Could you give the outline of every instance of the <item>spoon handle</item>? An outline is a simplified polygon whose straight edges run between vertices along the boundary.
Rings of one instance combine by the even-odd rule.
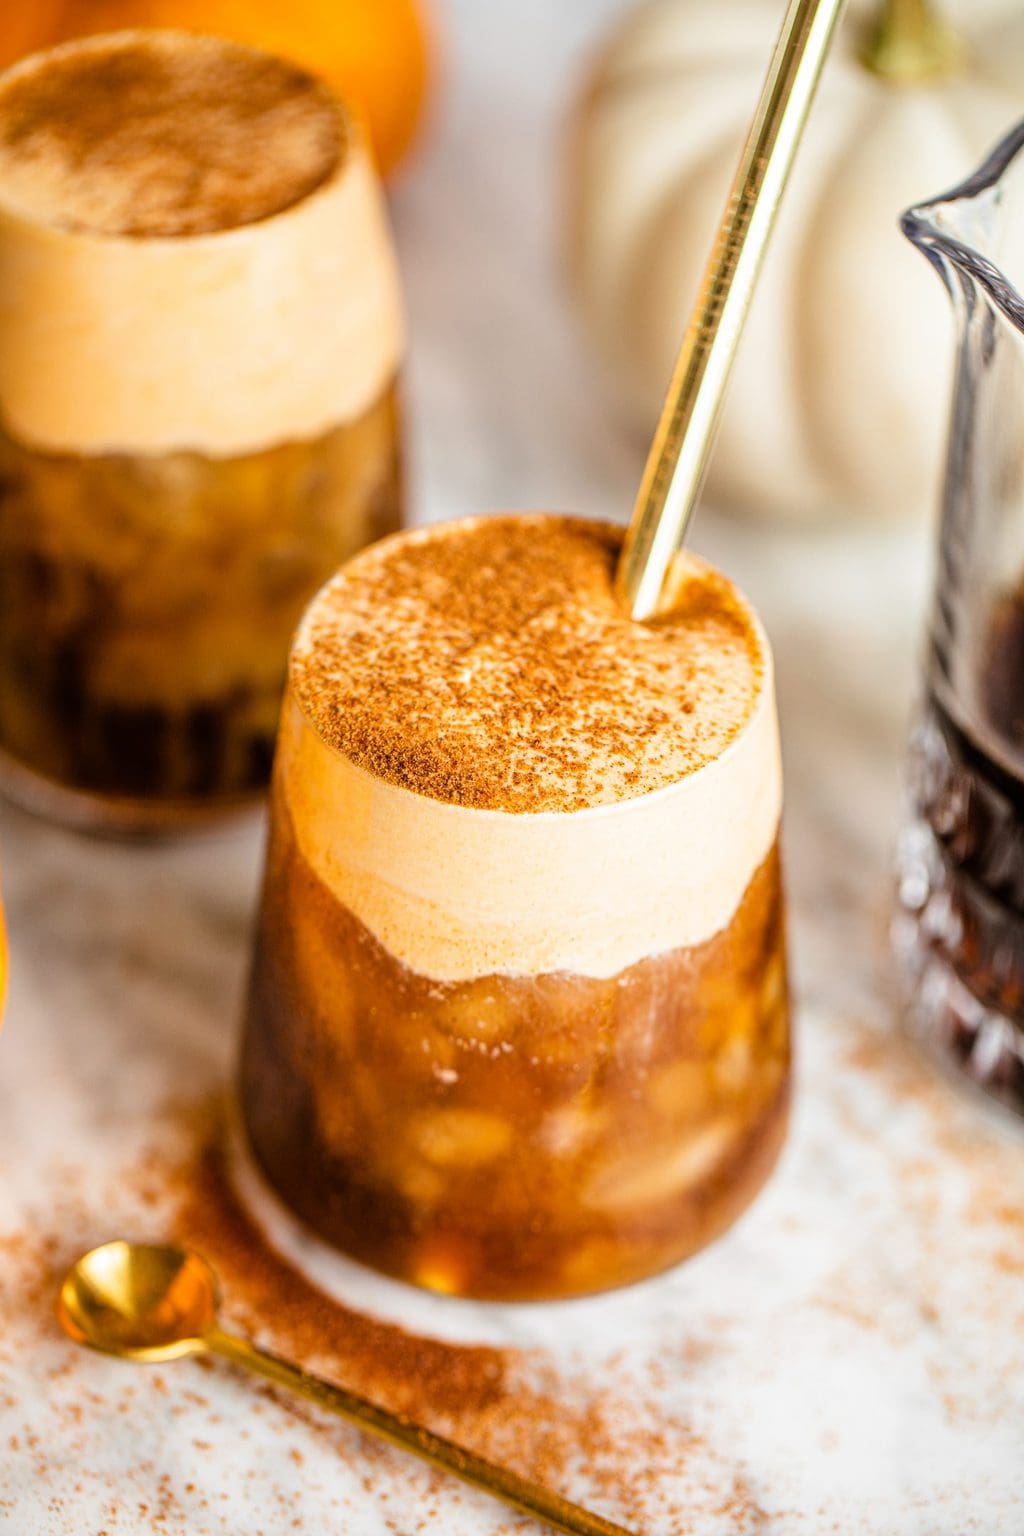
[[[320,1406],[356,1424],[359,1428],[405,1450],[569,1536],[632,1536],[623,1527],[592,1513],[512,1471],[495,1464],[404,1417],[306,1371],[240,1337],[215,1328],[204,1339],[210,1351],[294,1391]]]

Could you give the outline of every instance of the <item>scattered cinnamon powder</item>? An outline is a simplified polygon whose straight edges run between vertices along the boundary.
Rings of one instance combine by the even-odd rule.
[[[327,742],[379,778],[440,801],[511,812],[568,811],[629,798],[666,786],[715,759],[742,730],[760,694],[766,663],[764,644],[753,614],[728,580],[692,556],[682,556],[676,568],[673,611],[652,624],[635,624],[623,613],[614,593],[614,568],[623,533],[611,525],[571,518],[522,515],[473,519],[397,536],[357,556],[325,587],[306,614],[293,650],[290,679],[303,710]]]
[[[233,1192],[208,1104],[192,1115],[197,1141],[182,1159],[157,1151],[141,1160],[139,1190],[128,1170],[111,1191],[87,1184],[60,1207],[60,1237],[18,1239],[17,1253],[0,1247],[0,1320],[16,1311],[22,1332],[31,1318],[48,1359],[47,1383],[73,1379],[74,1393],[53,1398],[54,1455],[64,1467],[69,1448],[93,1490],[88,1439],[114,1412],[127,1423],[159,1397],[170,1421],[194,1427],[190,1440],[199,1464],[210,1455],[222,1418],[212,1380],[231,1368],[207,1358],[118,1374],[113,1401],[93,1389],[89,1354],[62,1338],[54,1317],[54,1300],[62,1271],[79,1250],[116,1232],[128,1206],[157,1200],[151,1239],[178,1238],[202,1249],[224,1286],[223,1319],[280,1352],[638,1530],[665,1532],[688,1528],[692,1502],[684,1472],[692,1457],[706,1479],[710,1449],[685,1422],[666,1414],[652,1387],[631,1378],[624,1360],[573,1376],[539,1353],[441,1342],[361,1314],[328,1298],[269,1247]],[[382,1529],[413,1536],[443,1529],[453,1501],[474,1496],[449,1479],[314,1409],[292,1393],[250,1381],[252,1418],[283,1414],[295,1429],[286,1453],[295,1475],[260,1492],[276,1511],[275,1529],[306,1529],[297,1505],[314,1442],[339,1460],[377,1508]],[[195,1481],[187,1455],[178,1470],[146,1459],[110,1485],[105,1528],[111,1536],[152,1528],[207,1533],[216,1508]],[[712,1457],[714,1487],[700,1492],[733,1518],[738,1536],[763,1530],[766,1515],[730,1454]],[[41,1487],[56,1481],[50,1447],[28,1430],[9,1450],[32,1461]],[[416,1485],[416,1515],[410,1516],[409,1479]],[[0,1465],[0,1515],[5,1507],[5,1475]],[[386,1510],[391,1497],[399,1507],[393,1523]],[[74,1508],[61,1496],[65,1519],[73,1518]]]
[[[170,1232],[202,1248],[223,1279],[225,1319],[284,1353],[457,1439],[481,1453],[539,1479],[635,1530],[666,1535],[716,1518],[739,1536],[786,1528],[810,1517],[817,1531],[844,1529],[833,1508],[779,1507],[780,1488],[753,1489],[731,1439],[716,1447],[664,1408],[664,1381],[729,1349],[729,1318],[700,1336],[681,1331],[654,1361],[614,1355],[574,1368],[540,1353],[446,1344],[360,1314],[329,1299],[269,1247],[238,1201],[223,1169],[217,1114],[208,1105],[174,1108],[166,1138],[103,1186],[73,1163],[45,1175],[47,1228],[0,1235],[0,1403],[19,1406],[4,1384],[4,1361],[32,1348],[53,1434],[41,1435],[30,1423],[7,1435],[0,1461],[0,1518],[22,1514],[25,1464],[45,1495],[54,1527],[81,1528],[77,1498],[100,1496],[105,1511],[96,1536],[134,1536],[141,1527],[209,1536],[224,1529],[224,1493],[196,1476],[223,1430],[223,1401],[216,1379],[230,1368],[211,1360],[119,1372],[104,1389],[105,1371],[59,1333],[52,1309],[59,1277],[77,1252],[124,1229],[160,1241]],[[259,1481],[259,1508],[274,1531],[310,1529],[304,1493],[336,1459],[346,1471],[330,1501],[342,1530],[353,1509],[347,1489],[360,1488],[382,1530],[421,1536],[444,1529],[453,1501],[475,1496],[282,1391],[249,1381],[251,1422],[235,1429],[241,1439],[272,1433],[292,1472]],[[1003,1262],[1021,1272],[1024,1219],[1006,1177],[1009,1166],[975,1122],[952,1112],[956,1102],[911,1057],[896,1053],[868,1027],[849,1028],[849,1073],[877,1083],[891,1115],[925,1113],[933,1129],[952,1120],[979,1239],[992,1244],[1000,1263],[967,1308],[1006,1327],[1008,1340],[1020,1326]],[[896,1162],[922,1258],[917,1305],[930,1308],[931,1327],[955,1340],[975,1324],[955,1286],[947,1295],[948,1250],[930,1230],[933,1205],[943,1199],[943,1169]],[[143,1458],[109,1482],[93,1469],[95,1436],[153,1415],[155,1399],[175,1430],[173,1461]],[[878,1328],[870,1315],[889,1273],[839,1271],[809,1305],[833,1309],[843,1297],[851,1330],[859,1335]],[[960,1355],[952,1348],[947,1372],[933,1381],[954,1420],[983,1411],[957,1383]],[[846,1128],[850,1148],[875,1146],[878,1130],[873,1120]],[[1013,1351],[990,1375],[993,1390],[1016,1369]]]
[[[341,109],[324,86],[304,70],[268,55],[220,40],[161,32],[124,34],[68,45],[10,72],[0,87],[0,196],[23,214],[62,227],[108,236],[177,237],[221,231],[268,218],[308,196],[332,174],[343,156],[346,129]]]
[[[398,1411],[435,1414],[451,1412],[453,1403],[462,1411],[474,1412],[503,1396],[510,1359],[504,1351],[483,1347],[456,1347],[367,1317],[333,1301],[271,1249],[236,1197],[228,1177],[219,1141],[201,1148],[196,1160],[182,1169],[176,1181],[179,1205],[175,1224],[177,1237],[206,1255],[218,1271],[227,1297],[244,1326],[261,1333],[273,1319],[275,1346],[302,1362],[318,1359],[330,1366],[332,1374]]]
[[[349,1309],[324,1294],[270,1248],[234,1194],[219,1140],[208,1143],[173,1178],[178,1202],[176,1236],[203,1251],[222,1279],[227,1313],[241,1327],[287,1355],[494,1460],[566,1493],[585,1480],[587,1501],[619,1520],[645,1525],[657,1509],[658,1529],[678,1530],[687,1510],[668,1490],[693,1452],[708,1450],[690,1427],[668,1416],[631,1382],[621,1401],[604,1382],[567,1377],[543,1357],[514,1350],[453,1344],[415,1334]],[[722,1475],[721,1511],[735,1515],[738,1531],[759,1531],[765,1516],[740,1472],[726,1465]],[[292,1395],[265,1387],[263,1395],[280,1404],[311,1432],[337,1441],[337,1427]],[[359,1452],[386,1480],[402,1463],[402,1459],[364,1439]],[[451,1481],[435,1473],[429,1486],[440,1502],[433,1515],[440,1520]],[[377,1480],[366,1488],[380,1494]]]

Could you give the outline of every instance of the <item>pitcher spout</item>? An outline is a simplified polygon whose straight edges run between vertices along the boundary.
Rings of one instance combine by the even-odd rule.
[[[1024,184],[1024,119],[1000,142],[977,171],[951,191],[907,209],[899,223],[904,234],[936,268],[955,303],[981,290],[1018,330],[1024,331],[1024,299],[1018,285],[1024,286],[1024,225],[1000,217],[1008,185],[1018,175]]]

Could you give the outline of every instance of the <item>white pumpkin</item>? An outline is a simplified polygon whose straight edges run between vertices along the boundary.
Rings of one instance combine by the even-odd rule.
[[[829,61],[743,337],[709,478],[708,495],[717,503],[793,517],[849,511],[898,516],[931,507],[942,466],[953,342],[948,303],[935,278],[897,230],[898,213],[964,177],[1024,110],[1024,7],[1019,0],[960,0],[943,8],[968,41],[964,60],[946,79],[900,86],[869,71],[860,60],[866,31],[879,21],[879,4],[853,4]],[[571,183],[571,261],[584,321],[634,422],[647,433],[653,427],[783,11],[781,0],[654,0],[625,17],[598,61],[576,116]]]

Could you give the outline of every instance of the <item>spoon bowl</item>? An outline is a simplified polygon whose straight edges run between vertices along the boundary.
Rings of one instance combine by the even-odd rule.
[[[196,1252],[166,1245],[148,1245],[115,1241],[92,1250],[71,1267],[62,1284],[58,1305],[59,1320],[72,1339],[104,1352],[140,1361],[167,1360],[208,1349],[207,1336],[215,1326],[218,1302],[218,1285],[213,1271]]]

